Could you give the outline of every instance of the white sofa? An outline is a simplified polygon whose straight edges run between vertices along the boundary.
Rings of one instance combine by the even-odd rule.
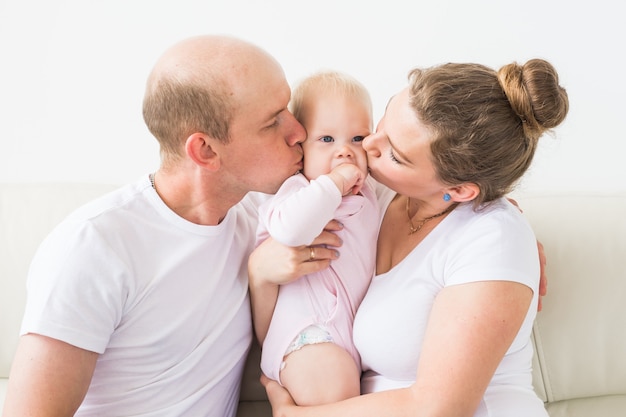
[[[626,417],[626,195],[599,195],[588,193],[576,195],[526,196],[521,194],[516,197],[544,246],[548,257],[549,293],[544,299],[544,309],[538,316],[534,331],[536,352],[534,364],[534,381],[537,392],[543,398],[552,417]],[[85,184],[6,184],[0,184],[0,409],[4,401],[9,371],[16,346],[25,299],[25,279],[30,260],[41,240],[68,212],[84,202],[113,189],[111,185]],[[263,390],[258,381],[259,350],[256,346],[251,353],[243,384],[239,417],[272,416]]]

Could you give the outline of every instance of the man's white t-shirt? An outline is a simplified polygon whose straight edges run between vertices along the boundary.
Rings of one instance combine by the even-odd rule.
[[[147,177],[106,195],[75,211],[51,233],[41,245],[32,263],[28,279],[28,299],[21,332],[45,335],[100,354],[89,390],[76,416],[234,416],[237,408],[240,381],[252,334],[248,295],[247,258],[254,244],[258,204],[252,194],[230,210],[218,226],[197,225],[178,216],[162,202]]]

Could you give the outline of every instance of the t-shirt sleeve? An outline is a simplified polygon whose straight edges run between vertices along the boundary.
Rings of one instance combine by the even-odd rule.
[[[78,222],[66,221],[57,227],[41,244],[31,264],[27,281],[28,298],[20,334],[35,333],[57,339],[81,348],[99,353],[103,353],[114,330],[121,320],[124,303],[129,290],[124,287],[126,268],[99,235],[96,229],[88,222]]]
[[[318,236],[329,221],[333,219],[335,212],[342,200],[341,194],[331,179],[323,175],[309,182],[301,174],[289,178],[283,185],[274,197],[260,208],[260,222],[266,229],[271,237],[288,246],[308,245]]]
[[[514,208],[504,204],[484,215],[471,217],[465,224],[461,224],[449,251],[451,258],[446,272],[444,285],[452,285],[470,282],[499,280],[519,282],[526,285],[535,290],[539,280],[539,261],[535,236],[530,226],[520,213]]]

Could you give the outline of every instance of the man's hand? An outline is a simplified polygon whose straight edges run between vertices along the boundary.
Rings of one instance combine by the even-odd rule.
[[[339,254],[336,248],[342,245],[341,239],[334,232],[342,229],[342,225],[334,220],[327,224],[325,230],[308,246],[291,247],[282,244],[271,238],[267,239],[252,252],[248,260],[248,266],[249,286],[255,332],[258,340],[262,344],[267,333],[277,298],[279,286],[291,282],[300,277],[327,268],[332,260],[338,258]]]

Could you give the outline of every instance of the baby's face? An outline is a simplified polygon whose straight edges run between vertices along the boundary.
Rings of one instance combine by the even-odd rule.
[[[310,181],[321,175],[327,174],[336,166],[345,163],[351,163],[358,166],[367,176],[367,158],[366,153],[362,146],[362,140],[371,133],[372,119],[368,106],[359,99],[347,97],[337,94],[320,94],[307,100],[302,116],[302,122],[307,132],[306,141],[302,144],[304,155],[304,166],[303,173]]]

